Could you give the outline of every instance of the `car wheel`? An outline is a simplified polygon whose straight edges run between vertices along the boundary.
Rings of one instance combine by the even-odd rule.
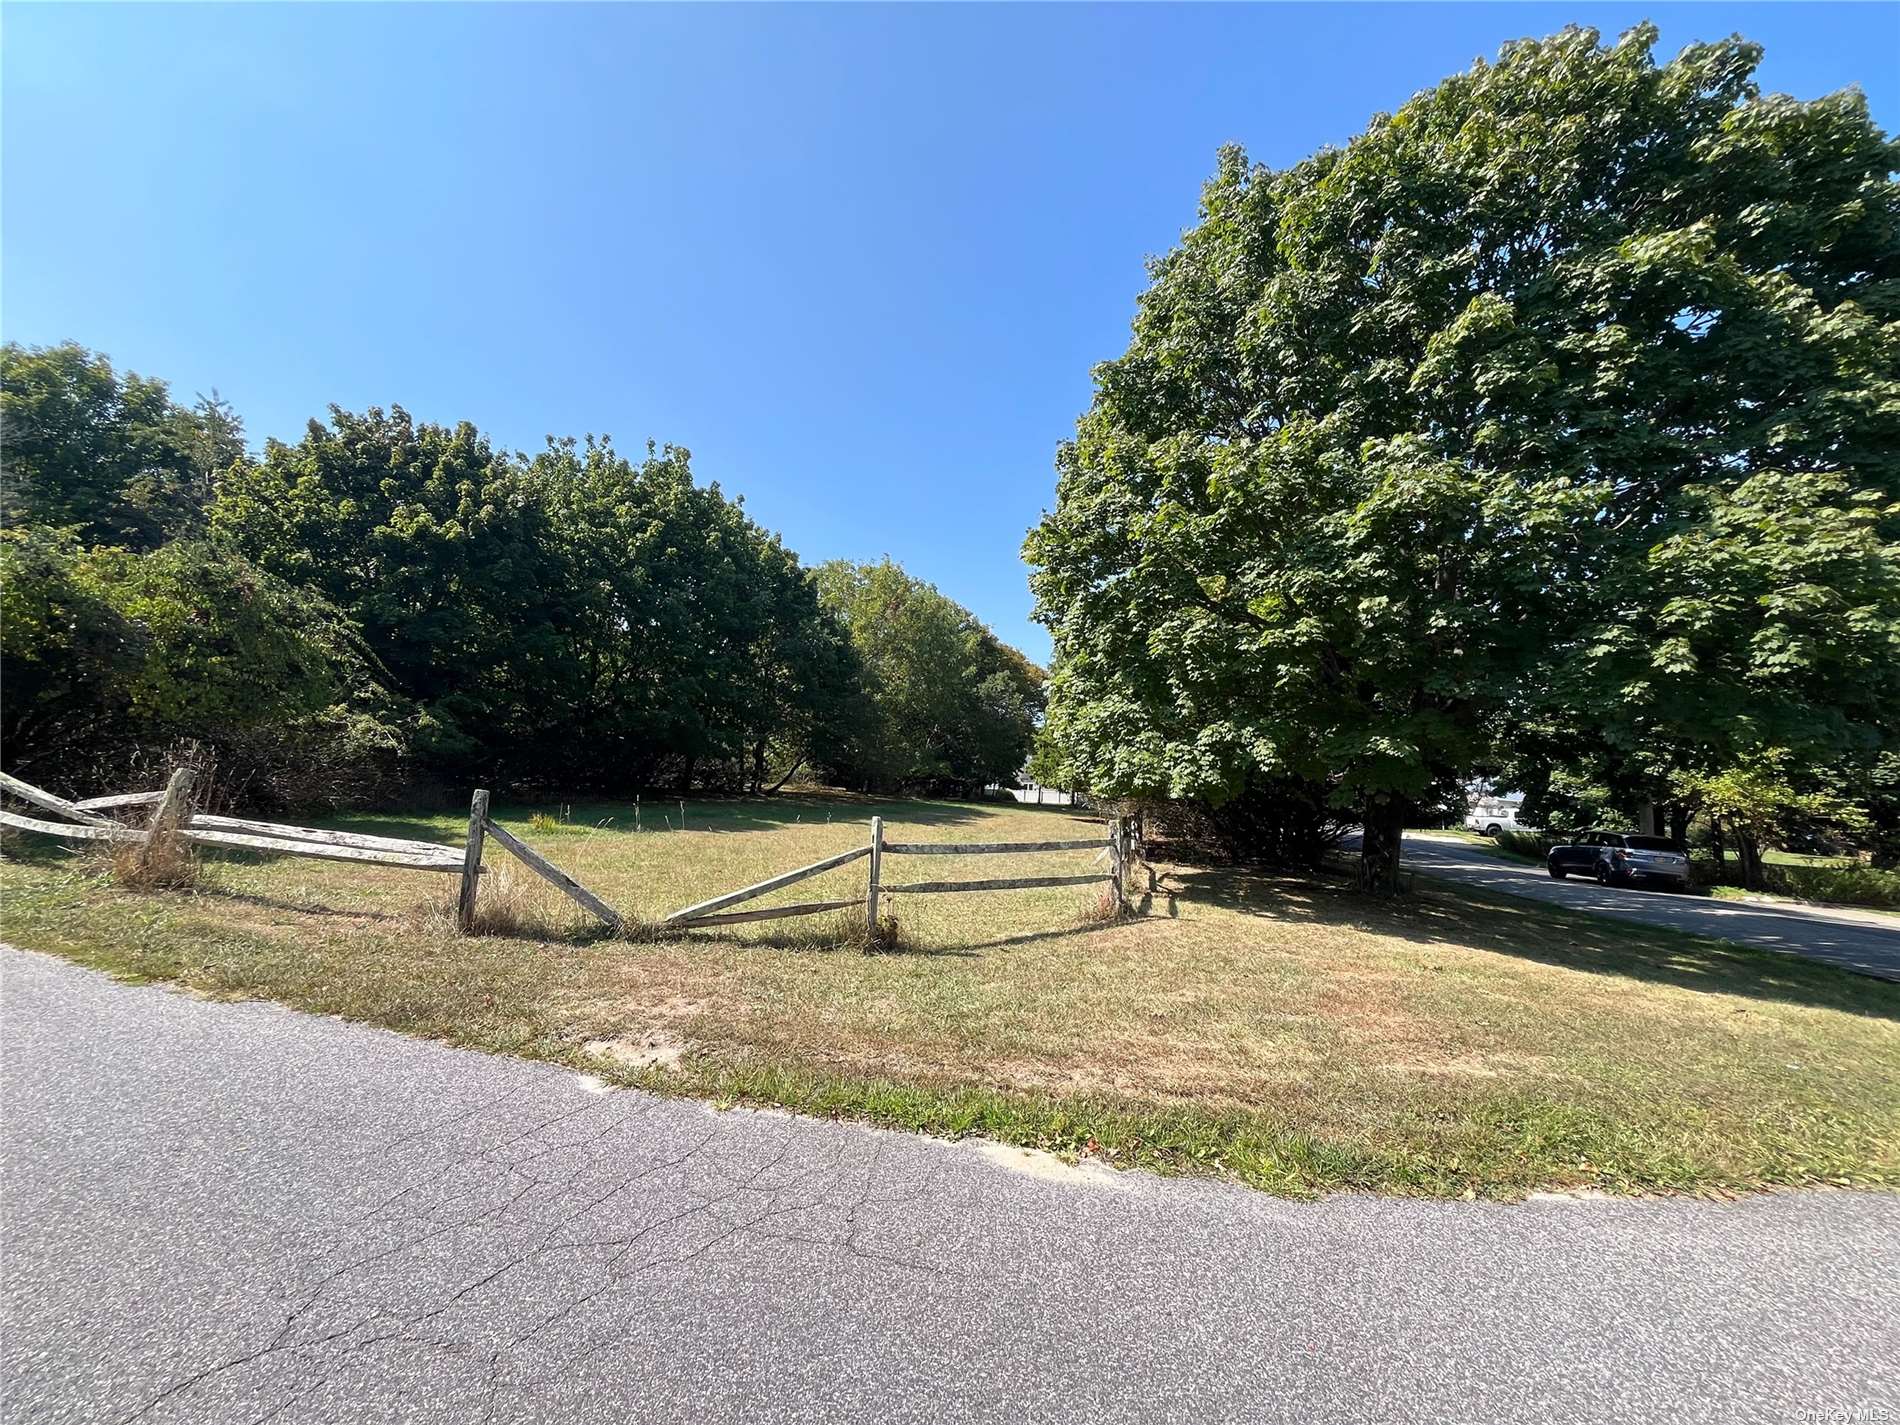
[[[1599,863],[1596,869],[1596,878],[1599,884],[1606,887],[1613,886],[1616,882],[1614,870],[1608,862]]]
[[[1550,876],[1554,879],[1561,880],[1566,879],[1568,873],[1565,869],[1555,864],[1552,864],[1547,867]]]
[[[1496,838],[1501,834],[1501,828],[1497,823],[1493,823],[1486,826],[1484,833],[1487,837]]]

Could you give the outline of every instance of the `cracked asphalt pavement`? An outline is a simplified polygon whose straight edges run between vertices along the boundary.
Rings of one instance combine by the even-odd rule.
[[[1557,882],[1540,865],[1496,855],[1462,841],[1407,833],[1403,840],[1402,863],[1409,870],[1498,892],[1560,904],[1572,909],[1731,940],[1754,948],[1800,955],[1873,977],[1900,981],[1900,917],[1879,912],[1754,901],[1738,901],[1638,887],[1605,887],[1578,875]]]
[[[1079,1168],[1008,1150],[615,1091],[554,1066],[489,1057],[264,1004],[214,1004],[162,988],[125,986],[51,958],[0,948],[0,1165],[4,1170],[4,1415],[9,1422],[734,1421],[1779,1421],[1900,1416],[1900,1196],[1784,1193],[1731,1203],[1545,1198],[1511,1206],[1348,1197],[1299,1204],[1224,1185]]]

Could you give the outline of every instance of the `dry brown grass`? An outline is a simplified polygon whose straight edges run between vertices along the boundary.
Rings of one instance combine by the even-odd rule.
[[[1804,962],[1430,886],[1404,906],[1369,903],[1339,883],[1170,864],[1132,876],[1134,915],[1118,921],[1076,887],[963,895],[894,895],[879,954],[865,955],[862,912],[655,935],[665,912],[855,845],[873,809],[886,817],[893,840],[1069,839],[1091,823],[1050,810],[806,800],[692,805],[688,833],[621,830],[615,808],[576,808],[570,830],[530,831],[525,807],[503,821],[644,928],[626,939],[600,938],[580,910],[496,851],[477,906],[486,936],[457,937],[446,909],[453,878],[306,861],[223,861],[194,896],[129,896],[45,864],[7,867],[0,919],[15,942],[216,992],[260,995],[487,1048],[567,1059],[711,1094],[744,1093],[944,1129],[966,1121],[1008,1134],[986,1115],[1020,1103],[1108,1143],[1119,1114],[1162,1114],[1173,1127],[1122,1130],[1146,1143],[1273,1129],[1277,1168],[1233,1170],[1279,1184],[1293,1140],[1311,1150],[1295,1179],[1420,1186],[1565,1181],[1653,1185],[1900,1177],[1900,990]],[[1088,855],[884,858],[884,883],[1077,872]],[[782,892],[796,901],[862,894],[862,861]],[[453,819],[362,819],[352,827],[455,840]]]
[[[488,861],[477,895],[472,933],[540,941],[560,940],[577,935],[591,923],[583,910],[556,888],[519,863],[501,854]],[[454,930],[454,893],[438,904],[438,915],[447,915],[449,930]]]
[[[172,831],[164,831],[150,841],[98,841],[87,843],[87,855],[99,874],[124,889],[139,891],[189,891],[199,887],[203,880],[202,870],[191,845]]]

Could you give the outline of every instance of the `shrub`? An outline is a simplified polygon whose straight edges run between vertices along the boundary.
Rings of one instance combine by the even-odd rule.
[[[1308,869],[1314,868],[1352,822],[1352,814],[1329,805],[1329,787],[1300,778],[1257,778],[1243,794],[1217,804],[1202,799],[1115,802],[1110,809],[1119,814],[1142,814],[1154,836],[1176,844],[1176,854],[1209,856],[1217,859]]]
[[[1886,871],[1857,863],[1846,862],[1838,864],[1792,866],[1769,863],[1763,866],[1766,888],[1772,892],[1811,900],[1900,909],[1900,872]]]
[[[194,765],[208,786],[214,769],[226,798],[272,807],[338,807],[384,794],[402,773],[413,717],[378,686],[362,643],[335,607],[202,542],[180,542],[140,557],[115,549],[83,549],[66,533],[26,530],[0,536],[0,653],[4,654],[7,690],[0,726],[8,763],[36,781],[99,793],[161,786],[172,766]]]
[[[1819,902],[1900,910],[1900,872],[1880,869],[1863,863],[1846,861],[1832,864],[1788,865],[1770,862],[1762,866],[1763,889],[1769,893]],[[1693,878],[1700,884],[1739,884],[1740,868],[1738,861],[1729,858],[1720,875],[1713,859],[1699,856],[1692,864]]]
[[[1558,839],[1550,832],[1521,829],[1502,829],[1495,838],[1496,844],[1504,851],[1541,862],[1553,845],[1558,844]]]

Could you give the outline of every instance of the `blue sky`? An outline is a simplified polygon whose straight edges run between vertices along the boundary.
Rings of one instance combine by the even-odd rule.
[[[1900,6],[1672,6],[746,7],[736,6],[7,6],[0,22],[0,333],[27,344],[74,338],[190,396],[216,386],[239,407],[253,438],[293,438],[329,405],[403,404],[422,419],[474,421],[506,445],[534,450],[547,433],[609,432],[631,452],[649,437],[690,447],[701,480],[716,480],[808,560],[892,555],[1042,660],[1048,637],[1031,623],[1020,539],[1053,497],[1052,453],[1090,397],[1089,366],[1122,350],[1147,256],[1174,243],[1225,141],[1276,167],[1352,136],[1366,119],[1511,39],[1581,21],[1614,34],[1647,14],[1663,27],[1662,51],[1740,30],[1767,45],[1764,86],[1808,97],[1858,82],[1890,131],[1900,110]]]

